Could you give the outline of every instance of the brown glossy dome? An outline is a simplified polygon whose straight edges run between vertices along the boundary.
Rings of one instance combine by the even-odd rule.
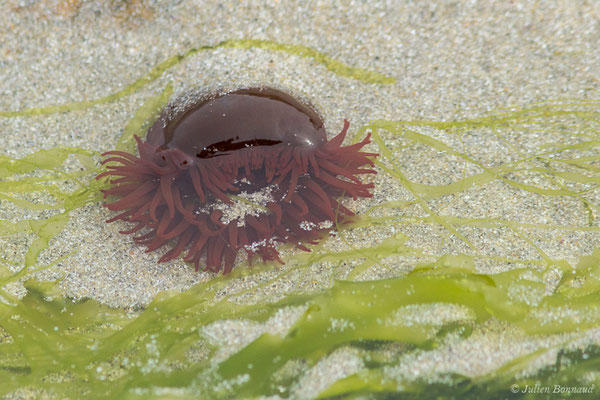
[[[232,151],[258,146],[271,146],[281,144],[287,144],[297,146],[313,146],[327,140],[323,122],[314,110],[285,93],[274,89],[263,88],[240,90],[203,101],[170,118],[165,114],[150,128],[147,139],[150,144],[156,145],[163,149],[170,148],[182,149],[186,154],[200,158],[208,158],[228,154]]]

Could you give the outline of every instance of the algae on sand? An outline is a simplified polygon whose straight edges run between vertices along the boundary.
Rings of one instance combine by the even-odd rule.
[[[598,234],[598,204],[591,195],[600,182],[598,129],[600,112],[599,101],[573,99],[519,107],[464,121],[375,121],[357,131],[356,141],[371,130],[380,159],[377,163],[381,175],[410,193],[411,200],[385,199],[365,212],[355,224],[340,231],[340,239],[348,244],[345,251],[332,251],[321,245],[287,260],[288,267],[275,277],[247,291],[259,291],[318,262],[326,262],[333,268],[350,268],[345,281],[336,281],[324,292],[291,294],[277,300],[242,304],[229,301],[240,292],[214,300],[230,279],[240,279],[240,273],[196,285],[184,293],[163,292],[146,309],[133,313],[108,308],[93,300],[73,301],[62,296],[56,282],[38,282],[29,278],[34,272],[54,266],[72,252],[48,265],[38,265],[38,256],[67,224],[70,212],[86,204],[98,203],[104,182],[96,180],[98,155],[94,150],[64,147],[35,152],[23,158],[0,157],[0,198],[24,210],[49,211],[45,219],[0,220],[1,236],[28,235],[31,239],[23,259],[0,260],[0,372],[0,396],[26,389],[60,398],[98,397],[141,398],[164,395],[179,398],[276,395],[284,397],[293,394],[305,372],[340,347],[356,348],[365,366],[359,371],[337,379],[320,392],[320,397],[399,393],[406,397],[442,398],[456,392],[466,396],[505,396],[510,384],[541,384],[588,385],[598,383],[599,343],[575,344],[591,330],[600,328],[600,249],[574,260],[547,253],[540,238],[547,231]],[[468,341],[473,329],[491,320],[503,322],[531,336],[567,334],[555,363],[524,375],[518,375],[554,349],[541,348],[513,360],[489,374],[472,377],[449,372],[432,377],[435,387],[421,377],[412,380],[394,373],[399,357],[440,348],[450,336],[459,341]],[[533,196],[574,199],[586,213],[585,223],[577,225],[516,221],[510,218],[455,215],[431,203],[493,182]],[[264,322],[289,306],[304,307],[305,311],[285,336],[264,333],[222,362],[211,360],[217,349],[202,337],[203,326],[229,319]],[[393,79],[347,66],[309,48],[262,41],[226,41],[218,45],[288,52],[311,58],[341,76],[379,84],[393,83]],[[444,185],[421,181],[403,167],[402,152],[420,148],[450,157],[463,167]],[[76,110],[125,97],[152,81],[187,56],[183,54],[159,64],[150,73],[119,92],[99,100],[0,114],[7,118]],[[508,231],[532,249],[533,256],[498,254],[484,250],[468,229]],[[464,252],[437,255],[411,241],[404,228],[415,225],[434,226],[443,233],[442,240],[463,243]],[[117,146],[131,150],[131,135],[142,131],[172,93],[169,85],[164,92],[148,99],[126,128]],[[466,320],[398,320],[398,311],[416,306],[452,304],[465,311]],[[486,133],[511,149],[509,160],[480,160],[466,148],[464,137]],[[355,247],[348,238],[354,228],[394,228],[388,237],[370,247]],[[389,260],[418,259],[410,272],[378,280],[359,281],[373,268],[391,269]],[[511,141],[513,132],[544,134],[557,139],[527,147]],[[6,284],[24,280],[28,293],[20,300],[6,291]],[[484,273],[479,266],[488,262],[511,267],[497,273]],[[63,170],[66,158],[76,157],[81,167],[75,172]],[[41,193],[54,203],[38,203],[28,195]],[[72,190],[65,190],[55,183],[60,180],[73,183]],[[441,139],[441,134],[456,137],[456,146]],[[209,51],[215,46],[188,52]]]

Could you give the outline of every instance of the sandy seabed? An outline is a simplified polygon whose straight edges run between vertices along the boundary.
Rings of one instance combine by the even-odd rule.
[[[494,109],[549,100],[599,98],[600,80],[600,3],[592,1],[433,2],[355,1],[342,2],[132,1],[128,7],[117,1],[6,1],[0,16],[0,111],[7,112],[99,99],[122,90],[169,57],[226,40],[255,39],[307,46],[345,64],[395,78],[392,84],[367,83],[337,74],[311,59],[280,51],[223,47],[197,52],[166,70],[160,77],[124,97],[76,111],[26,116],[0,116],[0,155],[19,158],[38,150],[71,145],[100,152],[113,149],[128,122],[146,99],[173,84],[173,99],[195,91],[208,92],[225,91],[241,87],[268,86],[282,88],[310,102],[323,116],[330,135],[341,130],[344,118],[350,120],[352,132],[374,120],[461,120],[481,116]],[[40,256],[40,263],[48,263],[77,247],[78,252],[44,274],[46,278],[61,277],[65,295],[76,298],[92,298],[113,307],[146,306],[158,292],[169,289],[183,291],[196,283],[212,279],[209,273],[197,273],[180,260],[157,265],[160,254],[148,254],[118,233],[125,225],[104,223],[111,214],[97,202],[71,212],[69,224]],[[449,196],[430,199],[427,206],[450,217],[497,218],[535,225],[588,226],[588,211],[579,198],[541,195],[519,190],[495,180]],[[561,343],[565,337],[531,338],[493,322],[466,340],[403,361],[395,373],[409,377],[426,376],[434,372],[455,371],[471,377],[488,373],[516,356]],[[387,260],[358,276],[361,281],[403,275],[419,262],[434,260],[441,255],[469,252],[465,244],[433,223],[351,229],[345,242],[333,237],[325,244],[329,250],[373,246],[399,230],[425,255],[420,258],[401,257]],[[535,246],[507,228],[464,231],[481,253],[495,257],[528,260],[539,258],[538,247],[551,258],[577,262],[578,257],[592,253],[600,238],[597,230],[565,234],[560,229],[528,230]],[[547,143],[562,141],[559,133],[504,132],[512,147],[488,129],[473,129],[461,138],[439,129],[421,131],[491,168],[515,159],[515,147],[526,156]],[[394,153],[396,161],[410,180],[429,185],[448,185],[460,177],[481,172],[479,168],[425,146],[413,146],[404,138],[381,133],[390,148],[407,147]],[[311,397],[328,386],[322,376],[338,379],[362,368],[359,358],[349,350],[341,349],[317,364],[305,377],[297,395]],[[297,289],[313,291],[329,287],[334,279],[346,279],[349,270],[322,263],[313,267],[303,281],[283,280],[270,288],[283,295]],[[359,213],[386,202],[415,200],[408,188],[380,170],[375,180],[374,198],[348,203]],[[236,336],[254,337],[255,326],[242,321],[225,321],[210,328],[220,343],[236,345]],[[20,235],[0,238],[0,259],[22,259],[32,238]],[[0,218],[11,221],[46,217],[45,211],[25,211],[5,200],[0,200]],[[231,281],[225,290],[233,293],[277,276],[278,268]],[[494,273],[513,268],[514,264],[486,260],[476,266],[483,273]],[[464,309],[441,306],[433,311],[440,319],[454,320]],[[278,317],[287,328],[300,314],[295,309]],[[586,193],[586,200],[598,206],[598,190]],[[586,342],[600,343],[599,332],[589,331]],[[559,277],[549,276],[546,289],[551,292]],[[545,186],[534,177],[523,176],[522,181]],[[426,215],[423,209],[406,210],[416,216]],[[11,290],[22,295],[23,287],[16,283]],[[76,161],[68,159],[66,168],[76,168]],[[261,299],[260,293],[244,301]],[[285,251],[285,257],[293,257],[294,251]]]

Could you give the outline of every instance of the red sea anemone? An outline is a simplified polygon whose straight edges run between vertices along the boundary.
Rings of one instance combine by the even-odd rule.
[[[114,202],[105,204],[106,208],[120,213],[106,222],[122,220],[136,225],[120,233],[129,234],[143,230],[134,240],[147,247],[147,253],[166,245],[171,248],[161,257],[160,263],[174,259],[187,249],[184,260],[195,264],[197,270],[205,259],[204,270],[227,273],[232,270],[239,250],[244,249],[250,259],[256,253],[264,260],[280,260],[276,243],[291,243],[304,250],[309,250],[301,243],[314,242],[336,223],[345,223],[354,213],[338,202],[341,197],[371,197],[372,183],[362,183],[356,175],[376,172],[371,169],[361,169],[366,165],[374,166],[372,160],[377,154],[360,152],[361,148],[369,142],[370,134],[361,142],[342,147],[349,125],[345,120],[342,132],[328,141],[322,120],[314,110],[281,91],[265,88],[240,90],[204,100],[180,111],[166,110],[149,130],[145,142],[136,136],[139,156],[119,151],[107,151],[103,164],[110,163],[98,177],[110,176],[112,186],[103,192],[105,197],[118,198]]]

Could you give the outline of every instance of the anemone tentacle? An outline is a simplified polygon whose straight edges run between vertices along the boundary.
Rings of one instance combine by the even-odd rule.
[[[358,175],[375,174],[373,159],[378,154],[362,152],[362,148],[371,142],[371,133],[355,144],[343,146],[349,127],[348,121],[344,120],[344,125],[340,132],[329,140],[325,137],[312,141],[251,146],[214,157],[203,158],[188,154],[178,148],[169,148],[135,136],[139,157],[119,150],[103,153],[105,170],[96,179],[107,178],[112,186],[102,191],[105,199],[115,199],[104,205],[110,210],[119,213],[106,222],[123,221],[134,225],[120,232],[127,234],[136,234],[133,240],[149,252],[167,246],[158,262],[166,262],[183,255],[183,260],[194,264],[196,270],[229,273],[235,265],[239,251],[244,250],[249,261],[257,254],[264,261],[276,261],[283,264],[276,247],[277,243],[291,243],[301,250],[310,251],[306,244],[316,243],[332,224],[342,224],[352,220],[354,213],[341,203],[340,197],[372,197],[373,183],[363,183]],[[260,204],[260,211],[243,213],[230,219],[226,218],[222,208],[215,205],[220,202],[232,207],[234,203],[230,195],[261,190],[265,188],[269,194],[269,199]],[[256,188],[252,182],[257,176],[261,186]]]

